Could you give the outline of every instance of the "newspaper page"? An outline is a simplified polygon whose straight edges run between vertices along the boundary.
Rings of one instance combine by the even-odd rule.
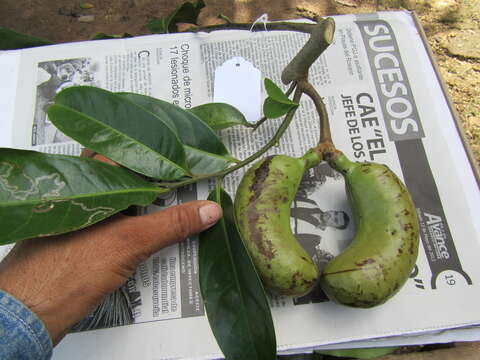
[[[315,347],[392,338],[408,344],[409,339],[453,329],[474,328],[480,324],[480,317],[475,300],[480,293],[477,260],[480,229],[475,220],[480,214],[480,195],[473,171],[435,71],[410,13],[405,12],[387,12],[364,15],[336,16],[335,41],[312,67],[309,79],[323,97],[329,114],[334,142],[350,159],[385,163],[403,179],[413,196],[421,226],[421,243],[418,260],[409,280],[398,295],[384,305],[371,309],[353,309],[331,303],[320,288],[301,298],[270,296],[279,351],[308,351]],[[49,121],[46,110],[59,90],[72,85],[93,85],[113,91],[130,91],[160,98],[187,109],[213,100],[215,69],[234,57],[241,57],[259,69],[262,75],[279,84],[281,71],[307,40],[306,34],[287,32],[220,31],[209,34],[173,34],[57,45],[4,53],[0,57],[2,68],[12,67],[2,91],[7,100],[3,100],[0,145],[48,152],[79,155],[81,147],[56,129]],[[153,359],[222,357],[206,319],[198,283],[198,238],[191,238],[155,254],[138,268],[129,281],[75,327],[54,351],[54,358],[83,359],[138,358]],[[349,244],[355,231],[341,176],[326,165],[322,164],[305,174],[292,207],[291,225],[297,238],[321,268]],[[319,135],[318,118],[311,100],[303,99],[294,121],[277,146],[268,152],[299,156],[317,143]],[[256,131],[234,128],[222,131],[221,137],[236,158],[245,158],[266,143],[274,133],[281,120],[269,120]],[[135,210],[140,214],[195,199],[205,199],[209,189],[208,183],[199,183],[160,198],[149,208]],[[246,168],[225,178],[225,187],[232,196]]]

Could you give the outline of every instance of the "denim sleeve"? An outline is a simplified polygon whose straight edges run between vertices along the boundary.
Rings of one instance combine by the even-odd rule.
[[[42,321],[28,308],[22,303],[11,295],[1,290],[0,291],[0,359],[5,360],[9,360],[13,359],[17,360],[43,360],[50,359],[52,354],[52,343],[49,334]]]

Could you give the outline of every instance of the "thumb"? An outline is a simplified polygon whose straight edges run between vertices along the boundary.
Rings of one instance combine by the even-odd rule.
[[[193,201],[167,208],[167,209],[146,215],[134,217],[124,217],[116,226],[117,231],[120,231],[121,246],[126,246],[130,253],[141,262],[157,251],[174,243],[181,241],[210,227],[216,223],[222,216],[222,208],[213,201],[201,201]]]

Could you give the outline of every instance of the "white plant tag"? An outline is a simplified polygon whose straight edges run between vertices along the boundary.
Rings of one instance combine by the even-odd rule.
[[[214,102],[220,102],[227,103],[237,108],[245,117],[248,122],[253,123],[257,122],[261,116],[261,104],[262,100],[261,72],[245,59],[241,57],[234,57],[225,62],[215,70],[214,91]]]

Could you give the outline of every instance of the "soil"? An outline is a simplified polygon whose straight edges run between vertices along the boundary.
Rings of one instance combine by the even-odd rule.
[[[459,116],[462,129],[478,164],[480,164],[480,43],[480,1],[475,0],[281,0],[205,0],[206,4],[199,18],[199,25],[205,25],[219,23],[218,14],[226,15],[235,22],[252,22],[264,13],[268,14],[270,20],[274,20],[352,13],[365,13],[380,10],[407,9],[416,11],[420,18],[444,80]],[[127,33],[137,35],[150,33],[145,25],[151,18],[165,16],[183,2],[178,0],[71,0],[51,1],[29,0],[1,0],[0,5],[0,25],[24,33],[58,42],[67,42],[91,39],[96,33],[119,34]]]

